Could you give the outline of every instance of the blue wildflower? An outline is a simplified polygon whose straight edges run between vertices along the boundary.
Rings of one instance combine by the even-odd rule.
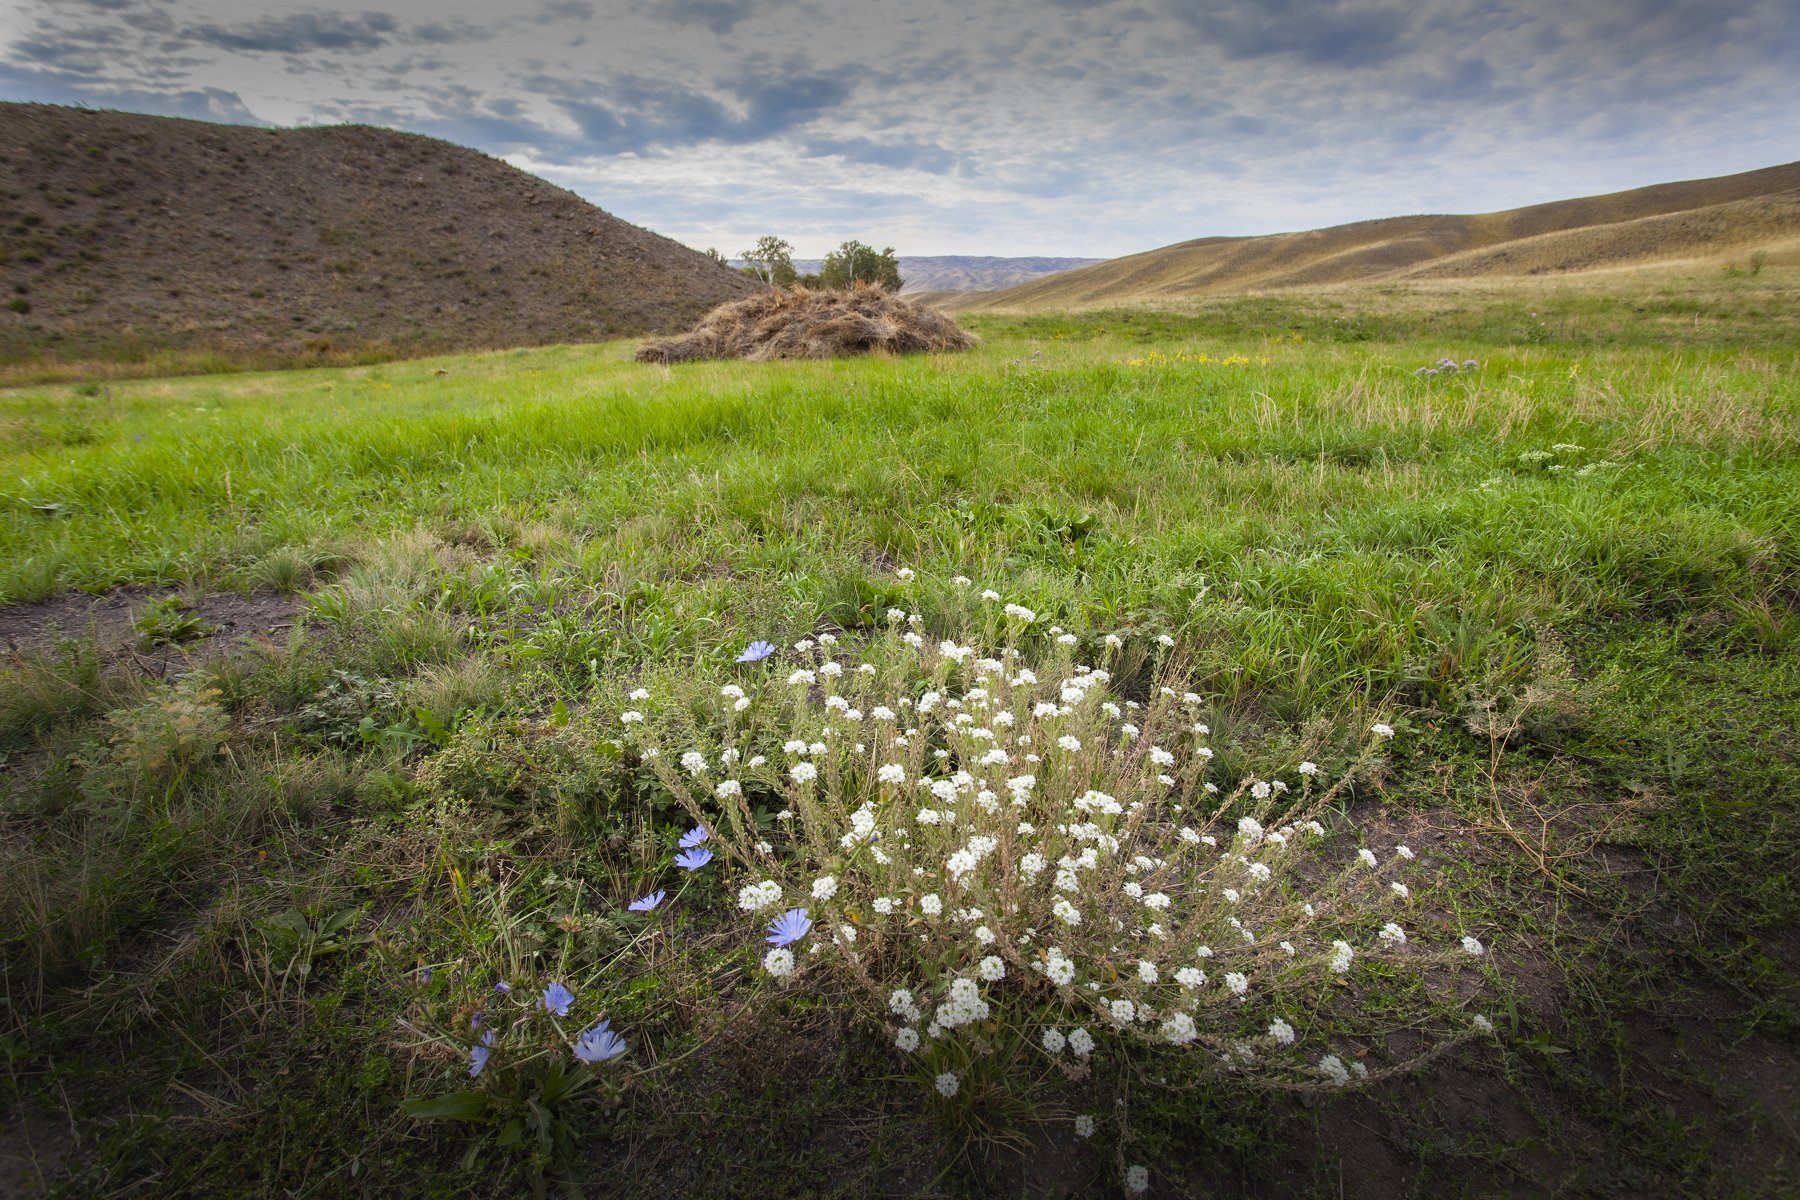
[[[471,1078],[479,1077],[488,1062],[495,1037],[494,1031],[490,1028],[482,1036],[479,1042],[470,1048],[470,1064],[468,1073]]]
[[[697,825],[681,837],[678,844],[681,849],[689,849],[700,845],[709,839],[709,832],[702,826]]]
[[[640,912],[648,912],[653,910],[666,898],[666,890],[659,889],[630,903],[627,907],[629,911]]]
[[[575,1055],[582,1063],[595,1064],[604,1063],[625,1053],[628,1047],[624,1039],[610,1030],[610,1020],[602,1020],[598,1025],[582,1033],[572,1049]]]
[[[433,976],[433,968],[426,967],[419,970],[417,974],[418,981],[421,986],[428,985],[431,983]]]
[[[543,1006],[557,1017],[566,1017],[575,998],[572,992],[560,982],[554,982],[545,989],[542,998]]]
[[[769,937],[765,940],[777,947],[783,947],[799,940],[809,932],[813,924],[805,908],[795,908],[785,912],[769,926]]]
[[[743,663],[751,663],[761,661],[772,655],[775,651],[773,644],[762,640],[752,641],[736,661]]]
[[[702,848],[692,848],[684,851],[675,858],[675,864],[686,870],[693,871],[703,867],[713,859],[712,851]]]
[[[502,995],[510,994],[512,989],[510,983],[504,980],[495,983],[494,988],[495,992]]]

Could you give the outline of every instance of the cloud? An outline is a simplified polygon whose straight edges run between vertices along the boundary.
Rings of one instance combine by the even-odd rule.
[[[719,98],[678,84],[640,76],[623,76],[583,97],[557,96],[555,102],[578,126],[587,153],[653,153],[706,142],[743,144],[775,137],[804,124],[846,97],[849,88],[843,81],[817,76],[740,79],[725,93],[734,106]],[[539,80],[555,91],[561,86],[552,80]]]
[[[312,51],[369,51],[386,44],[397,28],[394,18],[384,13],[366,13],[355,15],[323,13],[298,13],[293,15],[232,25],[202,24],[189,26],[184,32],[186,39],[227,50],[302,54]]]
[[[1351,0],[1270,0],[1232,5],[1205,4],[1195,0],[1168,0],[1167,12],[1222,47],[1230,57],[1245,59],[1286,56],[1308,65],[1357,69],[1379,67],[1412,53],[1419,30],[1417,7]]]
[[[207,87],[160,91],[85,85],[59,73],[27,70],[14,65],[0,63],[0,93],[13,100],[137,112],[234,124],[263,124],[236,92]]]
[[[864,137],[843,139],[823,139],[809,142],[803,153],[810,158],[838,155],[851,162],[900,169],[912,169],[934,174],[946,174],[956,169],[962,162],[961,157],[937,144],[910,141],[880,142]]]
[[[717,34],[729,33],[759,7],[759,0],[665,0],[654,5],[653,10],[665,19],[680,24],[695,24],[704,26]]]
[[[852,235],[915,252],[1113,254],[1201,236],[1304,228],[1413,211],[1475,211],[1759,167],[1794,157],[1791,114],[1800,110],[1800,24],[1786,0],[1264,0],[562,0],[532,0],[510,9],[479,0],[16,0],[0,34],[0,95],[225,120],[295,124],[353,119],[415,130],[506,156],[656,230],[729,249],[777,231],[814,256]]]

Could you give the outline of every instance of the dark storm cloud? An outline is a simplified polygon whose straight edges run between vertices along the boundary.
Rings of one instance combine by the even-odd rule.
[[[357,14],[304,13],[231,25],[205,24],[191,26],[185,31],[188,39],[227,50],[302,54],[312,51],[368,51],[386,44],[397,29],[394,17],[377,12]]]

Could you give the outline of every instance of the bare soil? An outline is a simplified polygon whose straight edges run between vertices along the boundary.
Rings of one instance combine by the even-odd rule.
[[[133,623],[149,604],[173,593],[132,586],[97,595],[70,592],[44,601],[0,607],[0,647],[10,654],[30,654],[51,651],[59,640],[92,637],[97,649],[108,658],[130,653],[160,674],[174,661],[209,657],[243,641],[259,637],[277,637],[290,627],[301,606],[292,598],[267,591],[250,594],[211,593],[190,602],[192,614],[204,622],[210,631],[185,642],[144,647]]]

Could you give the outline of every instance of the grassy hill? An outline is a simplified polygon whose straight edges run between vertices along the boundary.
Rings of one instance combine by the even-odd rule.
[[[677,243],[617,219],[575,195],[486,155],[431,138],[370,127],[263,129],[113,112],[0,103],[0,361],[130,359],[205,351],[270,363],[306,356],[324,359],[582,341],[685,327],[709,307],[747,293],[753,284]]]
[[[1304,232],[1252,237],[1204,237],[991,293],[947,302],[961,308],[1047,310],[1376,280],[1557,274],[1709,259],[1747,261],[1759,251],[1774,261],[1800,261],[1800,162],[1731,176],[1675,183],[1472,216],[1436,215],[1397,217]]]

